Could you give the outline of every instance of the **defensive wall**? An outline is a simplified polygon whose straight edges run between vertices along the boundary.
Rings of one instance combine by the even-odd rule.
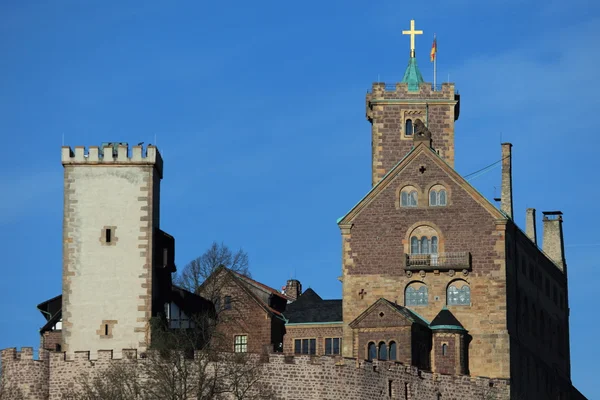
[[[432,374],[397,362],[381,361],[369,362],[335,356],[288,356],[280,354],[271,354],[262,358],[264,370],[258,387],[271,393],[278,399],[318,400],[323,399],[339,400],[386,399],[434,400],[457,399],[471,400],[508,399],[510,389],[508,380],[477,377]],[[92,375],[100,373],[114,363],[132,362],[136,364],[148,362],[148,358],[139,358],[136,350],[123,350],[121,359],[113,357],[113,351],[98,351],[98,359],[90,359],[89,352],[76,352],[71,359],[66,359],[65,353],[42,350],[38,359],[33,359],[33,348],[24,348],[20,351],[12,348],[2,351],[2,380],[5,388],[19,388],[27,400],[60,400],[66,391],[77,388],[79,377],[87,373]]]

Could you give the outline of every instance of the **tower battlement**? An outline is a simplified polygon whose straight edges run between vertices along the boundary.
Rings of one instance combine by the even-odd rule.
[[[145,149],[143,145],[132,146],[131,152],[127,144],[120,143],[106,145],[102,147],[98,146],[89,146],[86,150],[86,146],[75,146],[74,150],[69,146],[63,146],[61,160],[63,165],[93,165],[97,164],[106,165],[154,165],[162,176],[163,160],[156,146],[148,145]]]
[[[436,100],[434,99],[456,101],[455,95],[457,94],[454,83],[443,83],[435,86],[430,83],[420,83],[418,91],[409,91],[409,84],[405,82],[400,82],[393,84],[389,84],[382,82],[374,82],[368,93],[367,100],[386,99],[393,99]]]

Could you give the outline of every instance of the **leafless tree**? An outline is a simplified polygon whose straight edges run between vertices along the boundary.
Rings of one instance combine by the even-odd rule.
[[[250,277],[248,255],[242,248],[234,252],[226,245],[222,243],[213,242],[211,245],[202,255],[188,263],[174,279],[175,284],[195,294],[197,290],[214,271],[221,266],[225,267],[239,274]]]

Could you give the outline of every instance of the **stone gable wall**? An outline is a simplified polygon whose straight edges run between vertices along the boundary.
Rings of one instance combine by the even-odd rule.
[[[271,391],[277,399],[319,400],[400,399],[423,400],[454,399],[509,399],[510,386],[507,380],[433,374],[393,362],[367,362],[339,357],[288,356],[272,354],[263,360],[264,374],[257,387]],[[64,391],[78,386],[78,377],[85,373],[98,374],[114,363],[144,363],[148,360],[138,358],[135,350],[122,349],[123,359],[114,359],[111,351],[98,351],[98,359],[90,360],[88,352],[76,352],[71,360],[65,360],[64,353],[42,351],[40,360],[33,360],[31,348],[24,348],[19,352],[12,349],[2,350],[3,370],[2,379],[10,385],[17,385],[24,390],[25,398],[29,400],[60,400]]]
[[[343,252],[343,311],[345,324],[350,322],[381,297],[405,306],[405,288],[412,282],[425,283],[428,288],[428,305],[408,307],[431,322],[445,304],[473,337],[469,350],[471,374],[478,376],[510,377],[509,344],[506,324],[507,316],[504,225],[497,222],[491,214],[431,159],[436,156],[425,150],[410,161],[392,182],[386,187],[348,223],[349,227],[342,227]],[[470,252],[472,270],[465,273],[459,269],[452,271],[405,271],[405,253],[410,252],[410,232],[418,226],[429,226],[437,231],[439,239],[439,252]],[[472,304],[464,306],[447,305],[446,297],[448,285],[457,280],[469,284]],[[418,207],[397,207],[399,190],[406,185],[412,185],[419,190]],[[430,207],[428,201],[428,188],[436,184],[443,184],[448,193],[448,205],[443,207]],[[357,357],[352,348],[352,330],[346,324],[344,330],[344,356]],[[362,290],[367,294],[359,295]]]

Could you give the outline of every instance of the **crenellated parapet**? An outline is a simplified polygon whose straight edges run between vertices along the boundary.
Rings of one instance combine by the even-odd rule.
[[[86,150],[86,146],[77,146],[73,149],[68,146],[62,146],[62,165],[69,165],[154,165],[162,177],[163,161],[161,156],[156,146],[150,145],[145,147],[141,145],[134,146],[130,149],[128,145],[119,143],[120,144],[110,144],[103,147],[95,146],[89,146]]]
[[[259,362],[262,369],[256,389],[265,390],[280,400],[302,398],[308,400],[342,398],[352,400],[380,397],[373,394],[389,394],[391,398],[431,399],[440,398],[459,398],[468,400],[486,398],[509,399],[509,380],[453,375],[444,375],[420,370],[415,367],[398,362],[377,360],[369,361],[338,356],[323,356],[270,354],[266,355],[249,354],[249,361]],[[140,381],[145,379],[145,366],[156,365],[156,359],[151,358],[151,352],[139,352],[134,349],[125,349],[118,351],[102,350],[92,353],[87,351],[75,352],[67,357],[66,353],[41,351],[39,360],[34,360],[32,348],[25,348],[20,351],[9,349],[2,351],[3,377],[14,387],[20,388],[29,400],[58,400],[71,390],[77,388],[82,378],[100,376],[113,366],[126,364],[137,370]],[[193,363],[198,359],[206,359],[198,353],[187,362]],[[235,358],[233,353],[223,353],[221,359]]]

